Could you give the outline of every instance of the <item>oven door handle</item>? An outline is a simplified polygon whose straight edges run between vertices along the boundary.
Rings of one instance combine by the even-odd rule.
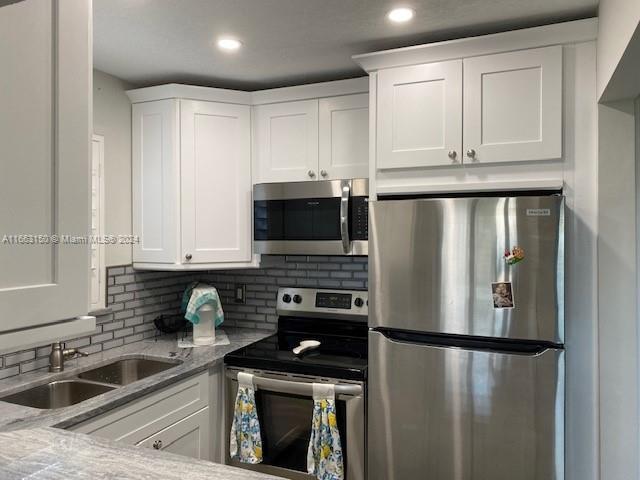
[[[343,181],[341,188],[340,215],[340,228],[343,251],[346,254],[350,253],[349,223],[349,201],[351,190],[349,181]]]
[[[308,396],[313,396],[313,383],[291,381],[268,378],[254,375],[253,380],[254,388],[274,391],[278,392]],[[357,385],[335,384],[335,395],[341,395],[358,396],[362,394],[362,385]],[[227,377],[237,380],[237,372],[227,371]]]

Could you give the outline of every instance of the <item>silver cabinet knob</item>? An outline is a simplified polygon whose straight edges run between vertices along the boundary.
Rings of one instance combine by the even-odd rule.
[[[156,440],[152,445],[154,449],[159,450],[161,449],[163,444],[161,440]]]
[[[448,157],[453,160],[455,160],[457,156],[457,152],[454,150],[450,150],[448,153]]]
[[[320,172],[323,177],[326,177],[328,174],[329,173],[325,170],[321,170],[321,172]]]
[[[313,170],[309,170],[308,173],[308,175],[310,178],[314,178],[316,174],[315,173]]]
[[[476,156],[476,151],[473,149],[468,149],[466,153],[467,157],[471,158],[475,158]]]
[[[192,254],[188,253],[185,255],[185,259],[187,260],[191,260],[192,258]]]

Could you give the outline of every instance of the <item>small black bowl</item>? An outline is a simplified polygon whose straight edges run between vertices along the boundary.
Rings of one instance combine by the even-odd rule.
[[[160,331],[166,334],[174,333],[185,330],[187,326],[187,320],[181,315],[166,315],[162,314],[157,317],[154,320],[155,327]]]

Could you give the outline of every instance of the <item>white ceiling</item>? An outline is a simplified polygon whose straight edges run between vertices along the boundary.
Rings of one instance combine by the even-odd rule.
[[[250,90],[359,76],[364,73],[351,61],[351,55],[445,39],[495,32],[592,16],[596,14],[597,0],[231,0],[94,0],[94,67],[121,78],[137,86],[174,82]],[[412,6],[417,15],[409,24],[393,25],[385,19],[386,11],[398,4]],[[214,41],[221,35],[232,35],[243,41],[243,49],[233,54],[219,52]]]

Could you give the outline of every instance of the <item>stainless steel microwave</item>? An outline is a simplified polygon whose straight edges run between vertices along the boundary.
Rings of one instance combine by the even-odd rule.
[[[341,255],[368,255],[368,179],[346,179],[309,182],[295,182],[258,184],[253,187],[254,252],[262,254]]]

